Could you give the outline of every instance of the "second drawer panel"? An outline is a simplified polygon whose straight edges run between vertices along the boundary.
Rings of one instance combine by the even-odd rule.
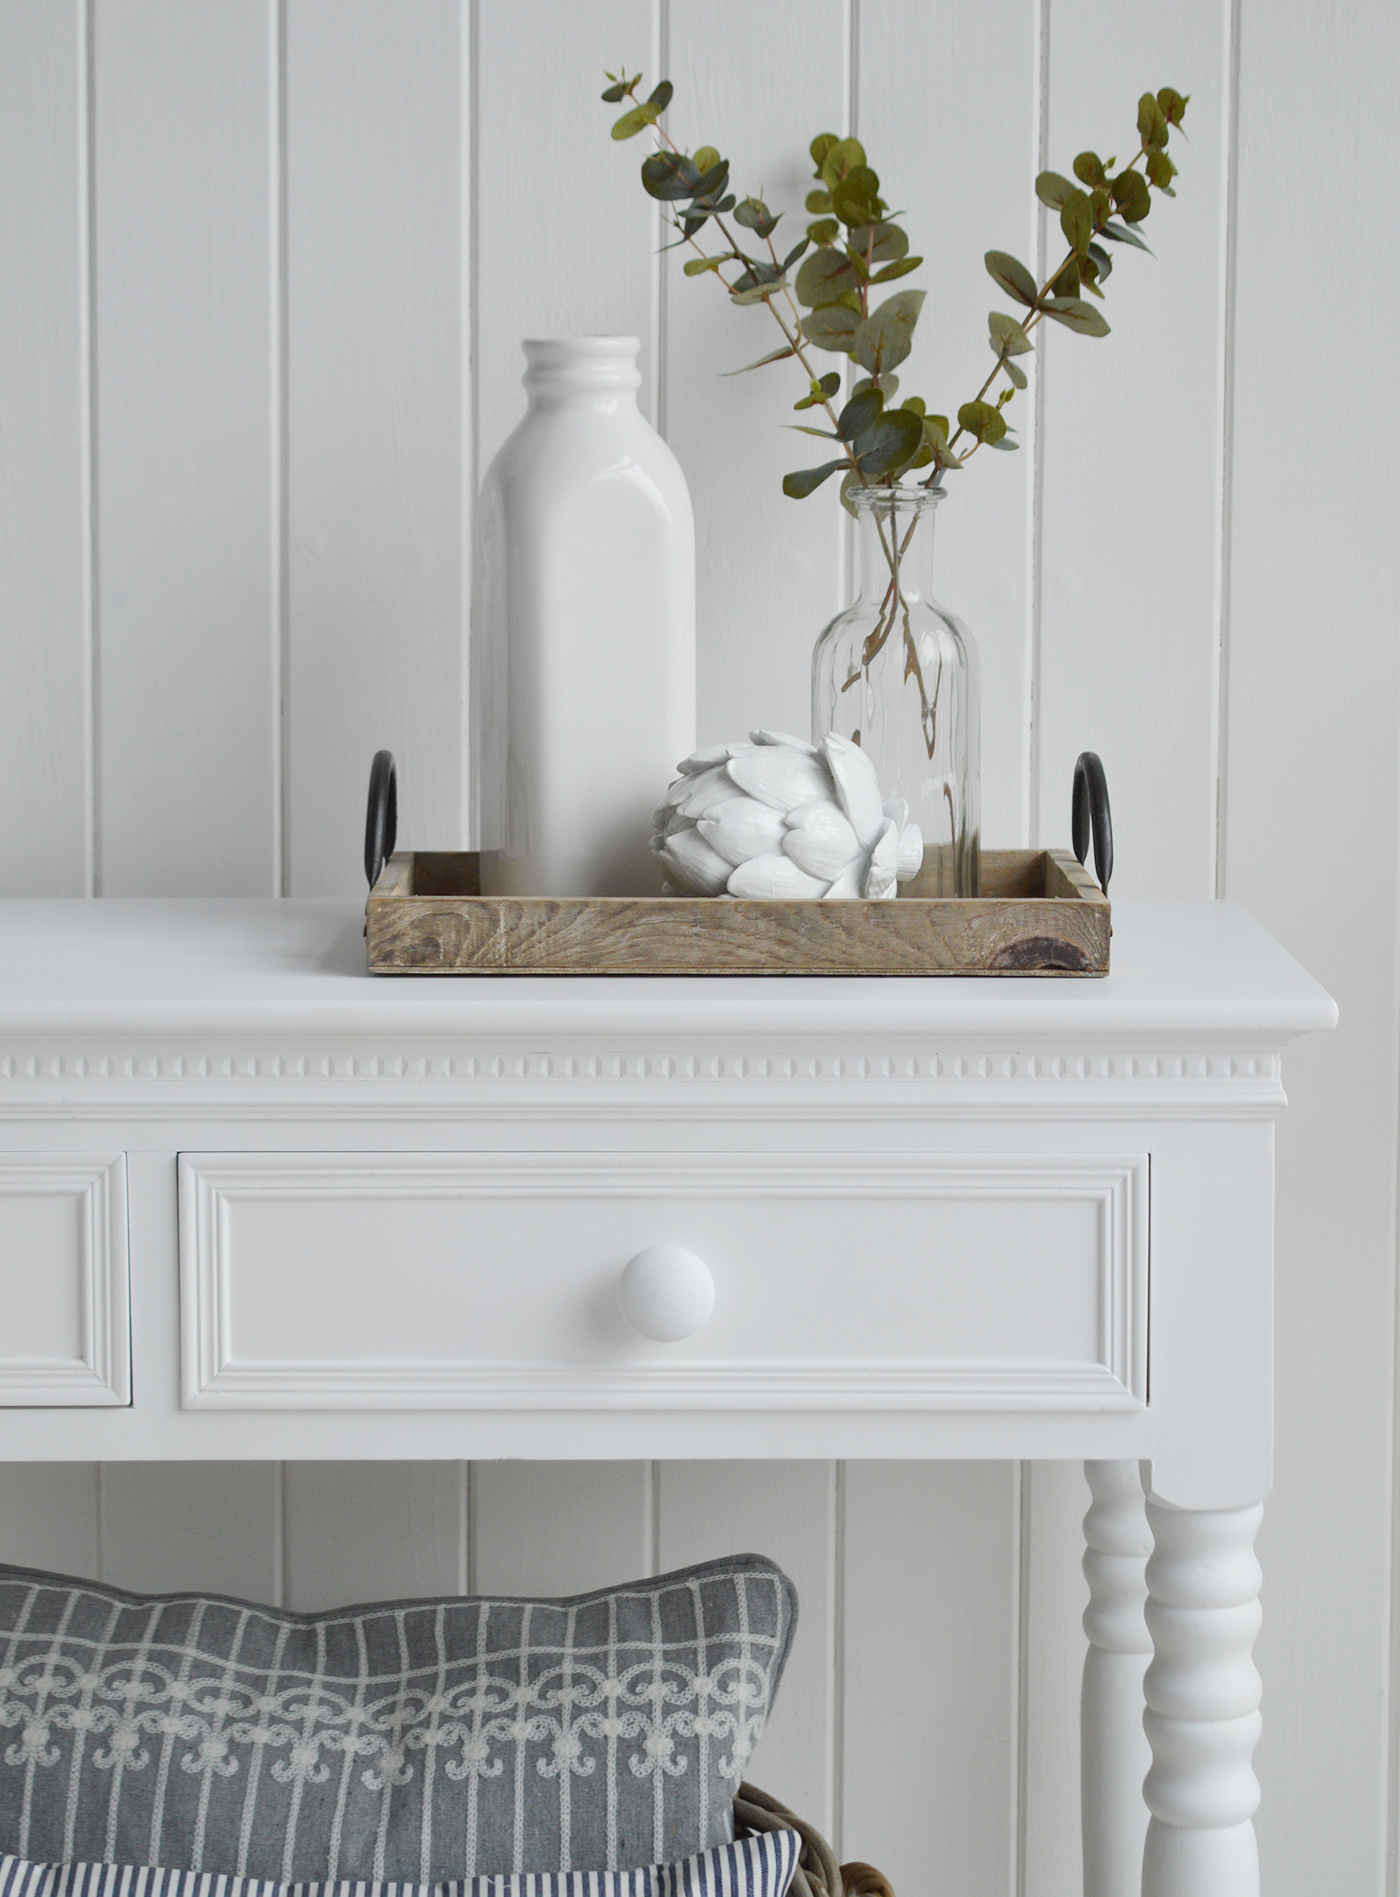
[[[693,1153],[684,1165],[651,1154],[184,1154],[179,1162],[185,1407],[318,1408],[916,1408],[947,1407],[1140,1408],[1146,1395],[1147,1163],[1144,1155],[814,1157]],[[711,1319],[684,1343],[652,1344],[632,1333],[616,1307],[616,1281],[632,1254],[654,1245],[683,1245],[708,1264],[717,1290]]]

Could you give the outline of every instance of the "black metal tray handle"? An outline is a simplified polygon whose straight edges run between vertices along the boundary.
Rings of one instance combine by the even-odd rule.
[[[1078,758],[1074,767],[1072,801],[1072,841],[1076,857],[1082,866],[1086,861],[1092,828],[1095,873],[1102,892],[1106,895],[1113,868],[1113,842],[1111,812],[1105,774],[1100,758],[1095,752],[1085,751]]]
[[[370,775],[365,835],[364,866],[370,889],[374,888],[386,862],[394,851],[397,833],[397,796],[395,759],[389,750],[381,750],[374,756]]]
[[[1111,812],[1104,768],[1096,752],[1081,752],[1074,767],[1072,799],[1072,842],[1077,859],[1083,866],[1087,857],[1092,829],[1095,875],[1105,896],[1113,869],[1113,842]],[[397,792],[395,759],[389,750],[380,750],[373,759],[369,784],[365,837],[364,864],[369,886],[372,890],[395,847],[397,832]]]

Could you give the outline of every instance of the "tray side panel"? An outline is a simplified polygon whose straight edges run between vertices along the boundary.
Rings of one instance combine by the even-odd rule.
[[[371,902],[368,933],[370,965],[375,972],[435,973],[938,974],[1104,974],[1108,968],[1108,906],[1048,899],[864,903],[761,903],[665,899],[531,900],[415,897],[398,902]]]

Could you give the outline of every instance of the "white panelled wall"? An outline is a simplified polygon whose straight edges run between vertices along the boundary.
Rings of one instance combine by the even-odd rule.
[[[1384,238],[1400,8],[1370,0],[826,0],[5,0],[0,15],[0,752],[6,892],[122,894],[354,892],[371,752],[395,750],[406,844],[465,843],[465,646],[472,498],[481,470],[520,412],[521,336],[621,329],[641,335],[646,400],[689,475],[698,525],[701,741],[765,724],[804,730],[810,643],[843,594],[846,542],[833,493],[789,503],[791,365],[721,380],[771,347],[769,318],[681,275],[599,97],[605,65],[674,79],[673,134],[729,153],[737,184],[799,214],[815,132],[856,130],[923,254],[929,297],[904,386],[956,404],[986,372],[987,247],[1043,255],[1035,170],[1129,145],[1138,93],[1168,83],[1192,95],[1178,200],[1153,211],[1153,259],[1120,254],[1104,343],[1053,333],[1019,412],[1020,455],[978,457],[940,514],[942,595],[977,632],[983,656],[984,834],[992,844],[1063,842],[1074,754],[1099,749],[1115,797],[1119,891],[1240,897],[1339,998],[1343,1026],[1293,1057],[1279,1173],[1279,1480],[1265,1519],[1261,1853],[1270,1897],[1394,1897],[1396,1820],[1391,1650],[1400,694],[1397,370],[1382,318],[1400,302],[1400,270]],[[201,1584],[301,1606],[434,1589],[571,1590],[745,1546],[774,1554],[799,1582],[804,1618],[783,1698],[754,1770],[900,1890],[1069,1897],[1078,1876],[1076,1765],[1082,1474],[1066,1465],[31,1465],[0,1470],[0,1555],[153,1588]]]

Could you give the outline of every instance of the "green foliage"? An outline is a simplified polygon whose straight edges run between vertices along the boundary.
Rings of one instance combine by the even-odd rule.
[[[910,274],[922,264],[880,192],[880,180],[859,140],[822,132],[810,145],[814,181],[804,205],[814,221],[781,260],[771,240],[780,218],[759,195],[737,199],[728,189],[730,165],[713,145],[682,153],[658,123],[673,95],[669,80],[639,99],[642,80],[608,72],[604,102],[628,107],[611,129],[618,141],[652,128],[659,143],[640,166],[643,189],[665,208],[679,243],[695,250],[683,265],[686,276],[717,276],[735,306],[765,305],[783,331],[783,345],[733,375],[794,357],[806,374],[807,390],[794,404],[795,411],[821,410],[830,427],[791,424],[799,431],[840,445],[840,457],[785,475],[782,488],[789,497],[803,499],[840,471],[842,504],[864,487],[896,485],[904,474],[931,467],[924,486],[935,486],[983,446],[1005,452],[1017,447],[1002,410],[1029,381],[1016,359],[1035,352],[1034,329],[1045,319],[1084,337],[1105,337],[1111,330],[1099,308],[1113,265],[1110,244],[1149,250],[1137,228],[1152,210],[1153,192],[1172,197],[1176,165],[1166,152],[1171,132],[1182,124],[1189,98],[1169,88],[1140,96],[1137,109],[1138,154],[1124,166],[1089,149],[1075,156],[1070,177],[1047,169],[1034,180],[1037,198],[1058,220],[1068,251],[1042,284],[1016,256],[989,249],[986,270],[1020,313],[990,312],[987,333],[995,364],[976,396],[958,409],[956,429],[915,395],[892,407],[900,379],[892,371],[908,357],[926,292],[902,289],[872,305],[872,290]],[[841,354],[863,369],[838,412],[841,372],[816,373],[809,350]],[[708,255],[695,239],[712,219],[722,246]]]

